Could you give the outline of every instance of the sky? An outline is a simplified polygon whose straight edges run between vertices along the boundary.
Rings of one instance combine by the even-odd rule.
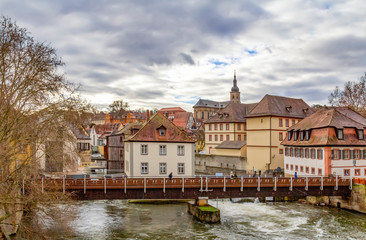
[[[132,109],[142,108],[148,109],[179,106],[188,111],[193,111],[192,107],[200,98],[218,101],[228,101],[235,69],[243,103],[252,103],[260,101],[265,94],[301,98],[310,105],[315,104],[327,104],[329,95],[337,86],[342,87],[346,81],[357,81],[366,71],[366,0],[314,0],[260,1],[238,0],[213,1],[195,0],[174,1],[168,0],[133,0],[129,1],[115,0],[0,0],[0,15],[9,17],[21,27],[25,27],[36,40],[50,44],[66,64],[62,69],[69,81],[81,84],[81,95],[99,109],[104,109],[115,100],[123,99],[128,102]]]

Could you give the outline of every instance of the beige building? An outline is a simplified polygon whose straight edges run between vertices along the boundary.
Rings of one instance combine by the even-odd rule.
[[[179,128],[162,113],[158,112],[132,137],[125,142],[125,172],[128,177],[168,177],[169,173],[173,173],[173,177],[192,177],[195,173],[195,167],[194,163],[195,159],[195,147],[194,145],[195,141],[189,137],[186,133]]]

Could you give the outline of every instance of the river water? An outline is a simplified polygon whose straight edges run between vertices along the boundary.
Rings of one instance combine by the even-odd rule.
[[[228,200],[209,201],[211,205],[216,206],[221,210],[221,224],[207,224],[196,221],[187,211],[187,204],[169,204],[163,205],[141,204],[135,204],[122,200],[107,201],[103,200],[78,202],[76,206],[76,217],[72,223],[72,233],[65,236],[59,235],[60,239],[150,239],[283,239],[366,239],[366,215],[359,214],[333,208],[312,206],[298,203],[233,203]]]

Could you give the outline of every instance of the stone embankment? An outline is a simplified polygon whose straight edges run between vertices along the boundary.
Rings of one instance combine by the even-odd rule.
[[[210,223],[216,223],[220,222],[220,210],[208,204],[208,200],[207,196],[202,198],[196,199],[197,200],[188,202],[188,212],[194,216],[194,217],[203,222]]]

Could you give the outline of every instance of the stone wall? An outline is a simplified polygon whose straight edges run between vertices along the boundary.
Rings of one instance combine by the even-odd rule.
[[[246,169],[247,160],[245,157],[231,156],[212,155],[202,154],[196,154],[195,165],[196,175],[203,174],[211,175],[215,175],[215,173],[222,173],[227,176],[231,171],[235,172],[239,175],[250,173],[253,172]]]

